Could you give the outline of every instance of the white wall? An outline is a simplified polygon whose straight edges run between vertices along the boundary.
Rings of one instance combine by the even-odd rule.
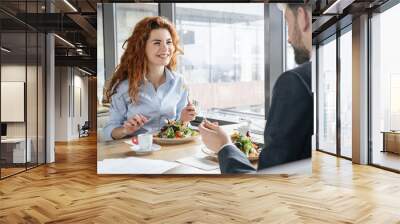
[[[24,138],[26,135],[31,145],[29,146],[31,149],[32,161],[36,162],[36,158],[39,159],[38,163],[44,163],[45,144],[44,133],[45,119],[43,111],[44,109],[44,93],[45,93],[43,80],[44,76],[41,65],[37,67],[29,65],[13,63],[14,64],[2,64],[1,69],[1,81],[20,82],[24,82],[26,86],[26,107],[24,102],[20,112],[25,113],[26,111],[26,120],[19,122],[7,122],[7,137],[12,138]],[[1,107],[2,113],[15,113],[11,107]],[[20,94],[24,94],[24,90],[20,90]],[[8,96],[2,94],[2,98]],[[37,157],[37,152],[39,156]]]
[[[26,69],[25,65],[11,64],[7,64],[9,65],[2,65],[1,68],[1,80],[4,81],[20,81],[25,82],[25,79]],[[25,123],[23,122],[8,122],[7,125],[7,136],[10,137],[25,137]],[[1,108],[1,110],[7,110],[7,108]]]
[[[68,99],[69,101],[68,90],[69,81],[68,72],[68,67],[56,67],[55,70],[55,141],[67,141],[68,137],[67,136],[68,131],[67,130],[68,125],[67,124],[69,114],[68,113]]]
[[[71,67],[56,67],[55,114],[56,125],[55,140],[58,141],[67,141],[79,138],[78,137],[78,124],[83,125],[88,119],[88,78],[83,76],[83,73],[76,69]]]
[[[36,67],[32,66],[28,66],[16,64],[3,64],[1,67],[1,81],[10,81],[26,82],[25,78],[26,72],[30,75],[31,74],[36,74]],[[27,88],[27,106],[32,108],[27,108],[27,112],[28,130],[28,137],[30,137],[31,130],[35,130],[35,137],[36,135],[36,122],[37,118],[36,111],[37,104],[36,93],[36,87],[32,88]],[[26,122],[7,122],[7,137],[25,137],[25,130]],[[28,82],[30,86],[36,86],[36,80],[30,80],[28,76]],[[1,108],[1,110],[9,110],[9,108]],[[35,113],[31,112],[34,111]]]
[[[79,70],[75,70],[74,81],[74,93],[73,91],[74,97],[73,95],[74,103],[74,107],[72,111],[72,115],[73,117],[71,125],[72,129],[71,136],[72,134],[72,138],[78,138],[78,130],[77,128],[78,124],[83,125],[85,121],[88,121],[88,78],[86,77],[82,77],[80,72]],[[79,72],[78,74],[77,76],[77,72]],[[80,94],[79,92],[80,89]]]

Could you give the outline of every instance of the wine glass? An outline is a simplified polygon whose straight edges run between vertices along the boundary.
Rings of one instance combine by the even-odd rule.
[[[240,124],[238,128],[239,133],[243,135],[245,135],[250,131],[250,127],[252,122],[250,119],[243,118],[239,118],[239,124]]]
[[[193,100],[192,102],[193,106],[195,106],[197,112],[198,110],[198,113],[201,113],[202,119],[205,120],[207,119],[207,114],[208,110],[204,109],[205,107],[204,108],[202,107],[200,102],[197,100]]]

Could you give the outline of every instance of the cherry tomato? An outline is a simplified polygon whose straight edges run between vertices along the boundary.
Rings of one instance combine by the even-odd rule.
[[[131,139],[133,144],[138,144],[138,140],[137,137],[132,137],[132,139]]]
[[[177,138],[179,138],[183,137],[183,132],[177,131],[175,134],[176,139]]]

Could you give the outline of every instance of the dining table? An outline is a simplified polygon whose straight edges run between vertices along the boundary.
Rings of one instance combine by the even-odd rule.
[[[206,147],[203,143],[200,135],[192,141],[183,144],[165,145],[161,145],[161,149],[148,154],[139,154],[131,149],[132,145],[128,144],[131,138],[110,141],[98,142],[97,149],[97,155],[98,165],[103,161],[113,159],[133,158],[150,159],[148,160],[163,161],[177,163],[176,166],[159,174],[221,174],[219,167],[217,157],[208,153]],[[238,124],[227,125],[221,126],[227,133],[231,134],[234,130],[238,128]],[[192,165],[187,163],[180,163],[179,160],[191,161],[195,160],[196,164]],[[208,169],[199,168],[198,164],[200,164],[205,163]],[[257,161],[252,161],[252,165],[257,166]],[[135,166],[135,164],[131,164],[131,166]],[[108,173],[106,169],[104,173]],[[212,169],[214,165],[215,169]]]

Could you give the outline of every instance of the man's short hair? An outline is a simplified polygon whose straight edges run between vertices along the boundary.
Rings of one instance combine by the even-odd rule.
[[[277,6],[283,11],[287,10],[287,9],[291,10],[296,17],[298,8],[302,8],[306,11],[311,14],[311,0],[305,0],[304,3],[284,3]]]
[[[307,4],[288,4],[287,7],[287,9],[291,10],[294,15],[297,15],[297,12],[298,8],[303,8],[306,12],[311,13],[311,6]]]

